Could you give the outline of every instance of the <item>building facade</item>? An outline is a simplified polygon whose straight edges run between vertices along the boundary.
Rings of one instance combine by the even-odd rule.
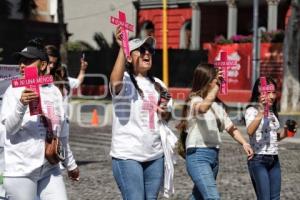
[[[205,42],[212,42],[216,36],[223,35],[228,38],[238,34],[248,35],[252,34],[253,18],[253,0],[168,0],[168,44],[169,48],[196,49],[200,49]],[[157,47],[162,48],[162,4],[161,0],[141,0],[133,2],[137,11],[137,17],[138,21],[137,28],[137,35],[144,36],[150,28],[152,34],[158,39]],[[288,0],[259,0],[259,27],[263,27],[268,31],[273,31],[285,28],[285,18],[289,5]]]
[[[29,1],[15,0],[6,0],[6,1],[10,8],[6,17],[2,16],[0,19],[1,26],[0,27],[0,64],[14,64],[15,62],[12,58],[12,53],[16,51],[20,51],[26,44],[28,40],[37,37],[43,38],[47,43],[55,44],[57,47],[61,42],[61,34],[60,36],[61,29],[57,21],[57,0],[33,0]],[[63,28],[66,30],[66,27]]]
[[[68,25],[68,30],[72,35],[69,39],[69,41],[84,41],[93,46],[93,47],[97,47],[97,45],[93,38],[94,34],[101,32],[110,45],[113,41],[113,34],[115,30],[115,26],[110,23],[110,16],[118,17],[118,11],[120,10],[126,13],[127,21],[135,26],[136,22],[136,12],[132,3],[132,0],[109,0],[111,1],[103,0],[64,0],[64,7],[65,21]],[[129,32],[131,37],[135,35],[135,32]]]

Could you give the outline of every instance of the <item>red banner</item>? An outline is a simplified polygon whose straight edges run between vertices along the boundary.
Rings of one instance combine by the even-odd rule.
[[[211,43],[205,43],[203,47],[204,49],[208,50],[208,62],[213,64],[215,61],[220,59],[220,52],[223,51],[227,52],[228,59],[237,61],[237,66],[229,70],[228,75],[228,95],[220,95],[220,98],[225,101],[236,102],[247,102],[250,98],[252,87],[251,89],[252,71],[252,43],[243,43],[223,44],[223,45]],[[262,43],[260,52],[261,59],[260,66],[260,76],[270,76],[274,78],[278,84],[278,88],[280,92],[282,84],[283,70],[282,43]],[[241,92],[243,92],[244,96],[241,96]]]

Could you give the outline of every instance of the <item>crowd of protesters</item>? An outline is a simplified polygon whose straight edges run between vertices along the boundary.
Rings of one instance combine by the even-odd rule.
[[[152,60],[155,55],[155,40],[151,35],[143,39],[136,38],[129,41],[129,56],[126,56],[122,44],[122,30],[120,26],[115,30],[115,39],[120,48],[110,76],[110,88],[113,107],[112,138],[110,154],[112,158],[112,172],[123,199],[130,200],[157,199],[161,188],[165,197],[172,195],[175,190],[173,180],[177,144],[184,148],[181,154],[185,159],[186,169],[194,185],[189,199],[221,199],[216,182],[218,171],[220,167],[219,156],[222,132],[227,132],[234,140],[240,144],[245,153],[250,177],[258,200],[280,199],[281,179],[281,173],[278,155],[278,142],[287,137],[288,126],[280,126],[276,106],[276,85],[272,77],[265,77],[269,90],[264,93],[261,79],[257,80],[253,88],[251,100],[245,112],[246,131],[249,136],[249,144],[226,113],[225,104],[217,98],[222,81],[224,81],[223,72],[211,64],[200,64],[195,68],[192,80],[192,86],[182,111],[182,119],[176,127],[181,139],[177,140],[176,134],[168,127],[168,121],[172,118],[173,101],[166,86],[162,81],[151,74]],[[38,71],[38,76],[51,75],[55,82],[41,85],[38,92],[29,87],[14,87],[10,85],[3,96],[0,125],[0,140],[4,150],[4,181],[3,185],[8,199],[13,200],[58,199],[63,200],[68,199],[63,178],[61,172],[65,167],[71,180],[79,181],[80,175],[79,170],[69,144],[69,117],[68,112],[69,96],[73,88],[78,88],[82,84],[88,64],[83,56],[80,60],[80,70],[77,78],[68,77],[67,67],[61,62],[59,50],[53,45],[44,46],[41,40],[33,39],[22,51],[14,53],[14,57],[20,68],[20,78],[25,78],[25,72],[29,67],[36,66]],[[59,139],[63,153],[63,158],[58,162],[53,163],[45,155],[48,133],[53,134]],[[40,113],[32,115],[30,106],[40,98],[41,108]],[[295,123],[293,129],[297,127]]]

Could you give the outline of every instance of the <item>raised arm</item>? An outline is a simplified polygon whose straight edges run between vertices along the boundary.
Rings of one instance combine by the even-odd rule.
[[[119,27],[117,27],[115,35],[117,43],[118,43],[120,47],[117,59],[116,60],[112,71],[110,77],[110,83],[112,91],[114,94],[118,94],[122,88],[123,84],[124,83],[122,83],[125,70],[125,66],[126,60],[123,48],[121,48],[122,43],[121,38],[122,40],[122,35],[121,28]]]
[[[88,62],[85,61],[84,58],[81,58],[80,62],[81,64],[80,71],[77,78],[79,80],[79,84],[80,86],[83,81],[85,76],[85,72],[88,66]]]
[[[208,84],[214,84],[214,86],[209,90],[207,95],[204,97],[203,101],[196,104],[193,109],[194,109],[195,113],[206,113],[210,108],[212,104],[215,100],[217,96],[219,90],[221,79],[222,81],[222,71],[218,71],[218,72],[216,76],[211,83]]]
[[[263,119],[264,115],[264,107],[266,103],[266,100],[264,96],[260,96],[259,99],[259,101],[257,107],[257,114],[253,120],[251,121],[247,127],[247,132],[249,136],[252,136],[256,131],[260,124],[262,119]],[[253,118],[251,117],[250,117],[251,119]]]
[[[252,136],[256,131],[260,124],[262,119],[263,119],[263,111],[259,109],[258,112],[258,113],[254,119],[247,127],[247,132],[249,136]]]
[[[207,95],[202,102],[197,103],[194,107],[194,109],[196,112],[197,113],[206,113],[210,108],[212,104],[215,100],[216,97],[219,90],[219,86],[217,84],[213,89],[209,91]]]

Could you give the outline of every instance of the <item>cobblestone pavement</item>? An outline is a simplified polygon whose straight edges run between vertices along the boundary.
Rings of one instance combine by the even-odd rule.
[[[111,136],[111,127],[97,128],[84,128],[72,123],[71,128],[70,143],[81,172],[81,178],[79,182],[72,182],[66,178],[66,182],[68,194],[70,200],[106,200],[121,199],[119,191],[112,176],[111,165],[111,160],[109,156],[109,148]],[[240,145],[236,144],[227,134],[223,134],[223,144],[220,151],[220,166],[218,178],[217,177],[218,187],[222,199],[229,200],[247,199],[254,200],[255,196],[248,173],[246,165],[246,159],[244,154]],[[296,200],[300,199],[300,142],[282,142],[280,146],[280,158],[282,169],[282,186],[281,199],[286,200]],[[186,172],[184,160],[180,158],[175,168],[175,195],[169,199],[176,200],[183,200],[187,199],[192,190],[193,184]],[[159,199],[165,199],[161,195]]]

